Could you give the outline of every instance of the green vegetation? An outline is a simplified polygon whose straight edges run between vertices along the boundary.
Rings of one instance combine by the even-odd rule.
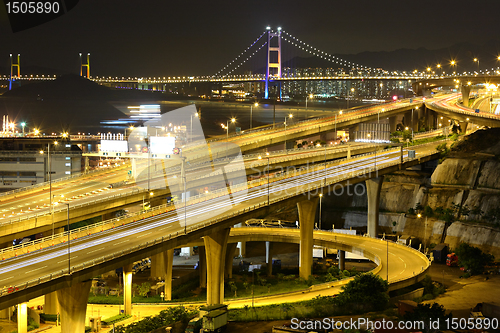
[[[145,282],[140,285],[136,284],[131,285],[133,286],[131,287],[136,290],[139,295],[139,296],[148,298],[148,293],[149,293],[151,289],[151,285],[149,282]]]
[[[76,229],[90,225],[92,225],[102,221],[102,216],[98,216],[70,224],[70,230]]]
[[[458,257],[460,266],[463,266],[469,275],[464,277],[472,275],[482,274],[486,266],[492,264],[494,260],[494,256],[490,254],[484,253],[478,248],[470,245],[467,243],[461,243],[455,250],[455,252]]]
[[[118,322],[125,320],[133,316],[130,315],[122,314],[121,314],[102,320],[102,324],[105,325],[111,325]]]
[[[362,311],[378,310],[383,309],[386,307],[389,301],[389,297],[387,293],[388,289],[388,282],[382,279],[382,278],[371,273],[368,273],[357,276],[342,288],[342,292],[338,296],[335,301],[336,304],[350,310],[355,312]]]
[[[420,283],[424,288],[423,296],[420,298],[414,300],[419,303],[421,303],[420,302],[433,299],[444,293],[446,290],[444,286],[433,281],[429,275],[426,275],[424,279]]]
[[[52,322],[56,322],[57,318],[57,315],[55,314],[47,314],[41,313],[40,315],[40,319],[44,322],[50,321]]]
[[[412,312],[408,312],[403,316],[403,320],[408,321],[421,321],[425,324],[424,332],[428,333],[441,331],[446,330],[446,324],[445,320],[453,318],[451,313],[447,315],[445,314],[446,312],[443,306],[436,303],[430,304],[424,304],[420,303]],[[437,319],[439,322],[439,328],[430,327],[430,321],[435,322]]]
[[[189,319],[197,315],[197,311],[192,311],[188,310],[182,306],[178,306],[162,310],[159,314],[155,316],[145,318],[137,322],[132,323],[125,327],[122,325],[115,327],[115,333],[137,333],[150,332],[156,329],[161,328],[179,321],[186,323],[190,320]]]
[[[28,317],[28,321],[27,330],[30,331],[34,330],[39,328],[39,324],[36,323],[32,318]],[[11,333],[16,333],[19,331],[15,330],[13,331],[9,332]]]

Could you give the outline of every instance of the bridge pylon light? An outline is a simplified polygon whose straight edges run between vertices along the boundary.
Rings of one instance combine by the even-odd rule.
[[[269,76],[281,78],[281,27],[279,27],[277,32],[271,31],[270,26],[266,27],[268,37],[267,42],[267,64],[266,69],[265,92],[265,99],[269,99]],[[272,46],[271,41],[275,36],[278,42],[278,46]],[[277,57],[272,57],[275,53]]]
[[[14,63],[13,60],[12,54],[10,54],[10,73],[9,86],[9,90],[13,89],[12,88],[12,80],[13,76],[20,78],[20,54],[17,54],[17,63]],[[14,75],[14,67],[18,68],[17,69],[17,75]]]
[[[79,53],[80,63],[80,76],[84,76],[83,73],[84,73],[83,70],[84,66],[86,69],[86,78],[90,79],[90,53],[87,53],[87,57],[85,65],[82,61],[82,53]]]

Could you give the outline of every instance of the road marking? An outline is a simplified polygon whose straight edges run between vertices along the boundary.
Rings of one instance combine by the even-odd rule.
[[[99,249],[97,249],[86,253],[88,254],[99,251],[104,249],[104,247]]]
[[[27,274],[31,272],[35,272],[34,271],[48,267],[49,266],[45,266],[41,267],[31,270],[27,272],[24,273]]]
[[[0,282],[8,280],[13,278],[15,276],[11,276],[11,277],[0,280]]]
[[[152,231],[150,232],[136,237],[138,238],[148,235],[152,233]]]
[[[114,244],[117,245],[123,243],[128,242],[128,240],[124,240],[124,241],[116,243]]]
[[[58,263],[62,263],[63,262],[68,261],[68,258],[67,258],[63,260],[58,262]],[[72,256],[71,259],[79,257],[77,256]]]

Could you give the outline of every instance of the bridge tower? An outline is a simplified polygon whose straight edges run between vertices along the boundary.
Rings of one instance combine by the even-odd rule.
[[[281,78],[281,27],[277,27],[277,32],[272,32],[269,26],[266,28],[267,32],[267,64],[266,69],[265,92],[265,99],[269,99],[269,76]],[[271,46],[271,40],[273,37],[277,37],[277,46]]]
[[[87,57],[86,64],[83,64],[82,61],[82,53],[79,53],[80,59],[80,76],[84,76],[83,73],[83,68],[86,67],[86,78],[90,78],[90,53],[87,53]]]
[[[13,63],[13,57],[11,53],[10,56],[10,73],[9,86],[9,90],[13,89],[12,88],[12,80],[14,71],[14,67],[17,67],[17,75],[14,77],[20,78],[20,54],[17,54],[17,63]]]

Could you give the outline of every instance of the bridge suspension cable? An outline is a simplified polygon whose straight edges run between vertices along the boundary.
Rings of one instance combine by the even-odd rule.
[[[219,75],[232,65],[232,64],[240,58],[256,44],[266,33],[266,31],[264,31],[255,41],[242,52],[225,66],[215,74],[213,75],[214,77]],[[252,55],[256,53],[254,51],[254,53]],[[240,65],[238,67],[242,65],[240,63]],[[235,70],[233,68],[233,70],[231,72]],[[248,57],[247,60],[249,59]]]
[[[265,46],[267,45],[267,41],[258,48],[258,49],[251,54],[244,60],[230,71],[226,74],[222,76],[225,77],[229,75],[234,72],[234,71],[240,67],[256,54],[259,51]]]
[[[280,37],[289,43],[311,54],[331,62],[349,67],[354,67],[369,70],[373,69],[367,66],[366,66],[353,63],[320,50],[306,43],[294,36],[284,30],[281,31],[290,38],[289,39],[285,37]]]

